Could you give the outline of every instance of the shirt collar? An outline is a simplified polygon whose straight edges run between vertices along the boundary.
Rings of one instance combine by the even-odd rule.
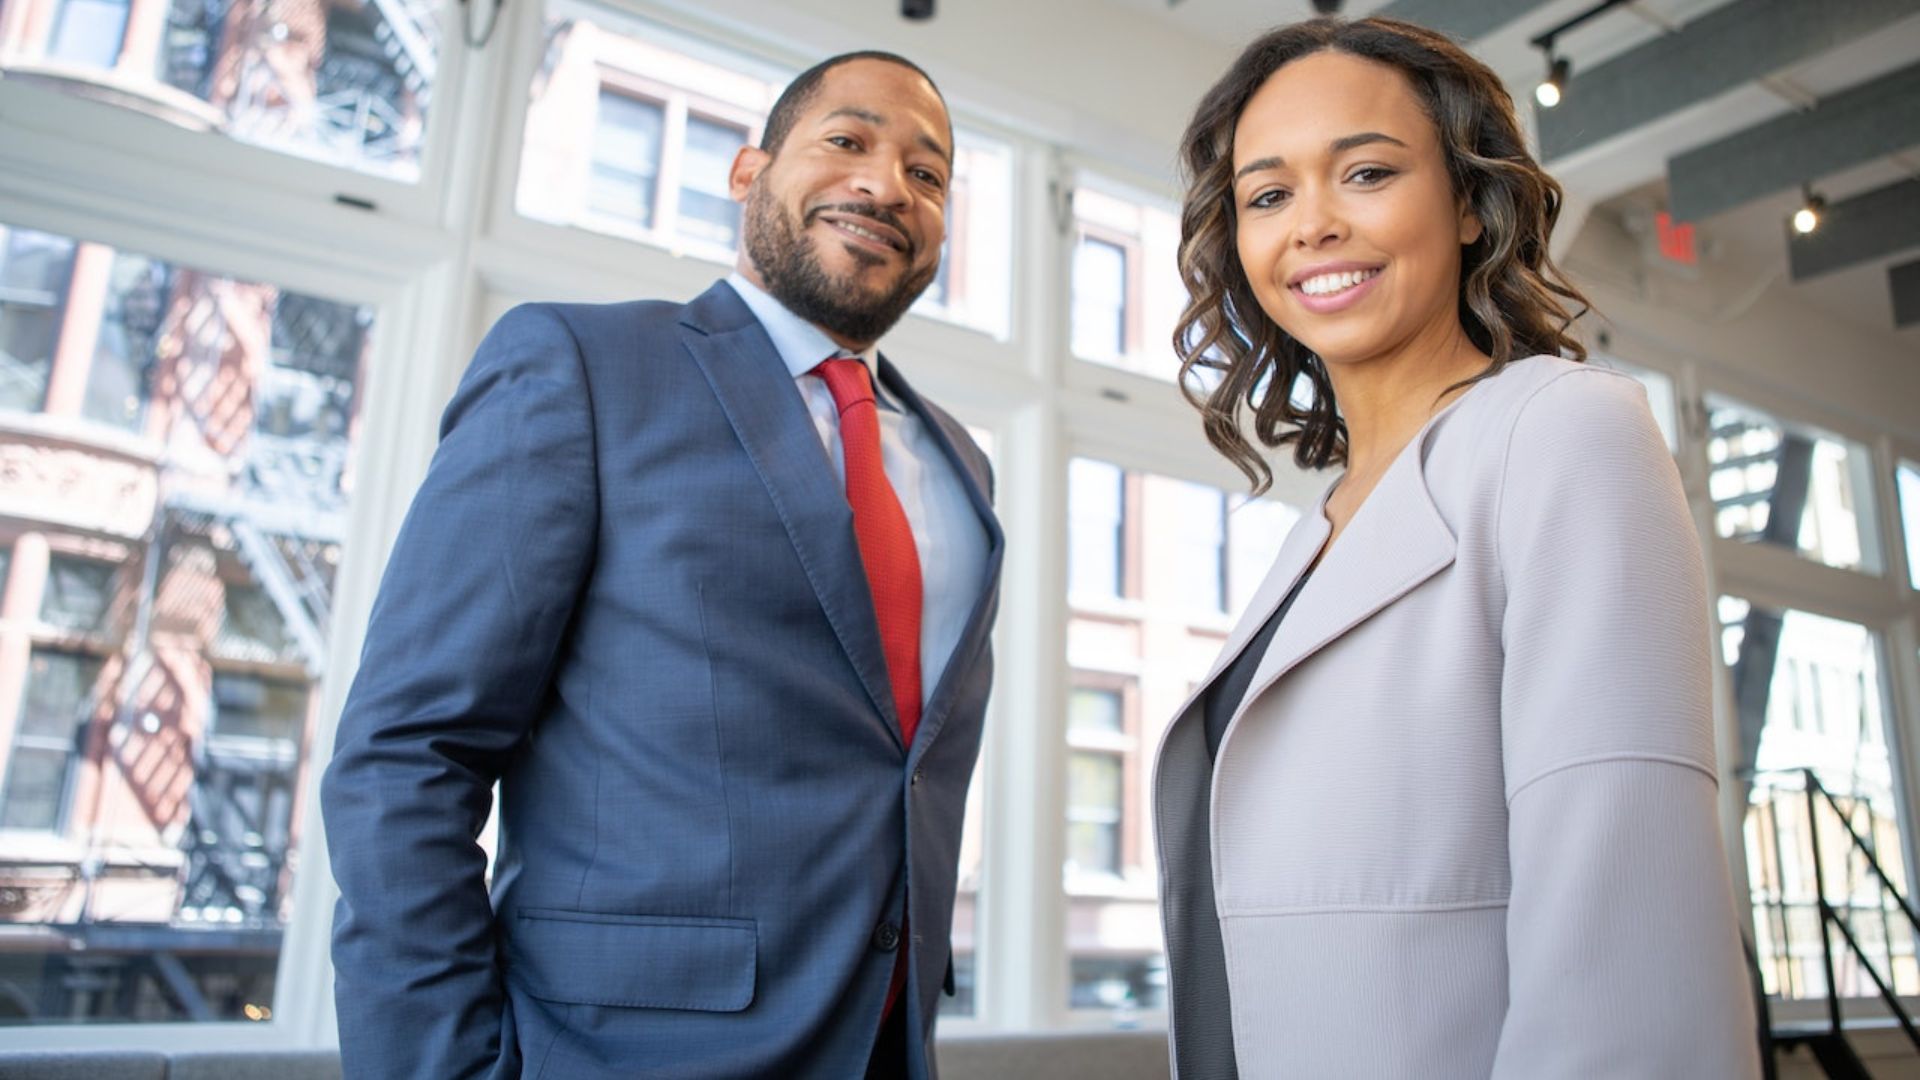
[[[834,354],[857,356],[868,367],[870,375],[874,375],[878,349],[876,344],[855,355],[838,345],[823,331],[786,308],[781,302],[736,271],[729,275],[727,281],[740,296],[764,328],[792,376],[799,379]]]

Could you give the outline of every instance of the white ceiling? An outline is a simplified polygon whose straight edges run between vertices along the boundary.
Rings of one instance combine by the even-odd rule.
[[[1704,103],[1690,107],[1556,164],[1552,169],[1571,194],[1591,201],[1602,216],[1644,213],[1664,202],[1666,160],[1674,154],[1718,139],[1877,76],[1920,61],[1920,16],[1913,17]],[[1312,16],[1310,0],[1158,0],[1107,0],[1109,4],[1163,20],[1187,36],[1221,45],[1224,57],[1268,28]],[[1697,18],[1731,0],[1635,0],[1561,36],[1556,48],[1574,64],[1572,94],[1577,94],[1580,73]],[[1785,219],[1799,203],[1798,192],[1783,192],[1698,223],[1705,258],[1733,262],[1748,274],[1786,278]],[[1794,285],[1794,296],[1909,351],[1920,351],[1920,326],[1894,331],[1886,268],[1914,256],[1910,252]],[[1529,40],[1591,6],[1593,0],[1553,0],[1474,44],[1473,51],[1502,77],[1525,112],[1531,112],[1530,90],[1544,69],[1544,58]],[[1807,178],[1831,201],[1910,177],[1920,177],[1920,147],[1837,175]],[[1385,0],[1350,0],[1343,14],[1359,17],[1385,6]]]

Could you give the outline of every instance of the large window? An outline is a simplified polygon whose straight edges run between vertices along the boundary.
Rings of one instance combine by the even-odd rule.
[[[1727,398],[1708,396],[1710,491],[1715,507],[1715,529],[1720,537],[1781,547],[1826,565],[1873,574],[1881,573],[1869,452],[1858,443],[1799,425],[1786,424],[1758,410]]]
[[[1827,992],[1819,912],[1820,884],[1856,938],[1869,947],[1869,963],[1902,994],[1920,992],[1911,925],[1902,917],[1893,917],[1894,899],[1871,873],[1865,855],[1851,846],[1844,830],[1850,826],[1903,893],[1911,894],[1902,839],[1905,825],[1895,753],[1889,741],[1878,635],[1857,624],[1800,611],[1767,608],[1733,596],[1719,600],[1723,656],[1732,674],[1744,758],[1737,775],[1751,778],[1746,826],[1746,858],[1762,972],[1769,993],[1784,998],[1823,998]],[[1836,984],[1844,996],[1872,996],[1876,993],[1863,969],[1835,936]],[[1836,800],[1809,799],[1803,770],[1808,770]]]
[[[1151,756],[1170,720],[1211,664],[1230,625],[1262,579],[1298,512],[1271,500],[1250,501],[1219,489],[1078,457],[1069,468],[1068,643],[1071,687],[1063,733],[1066,746],[1064,881],[1067,896],[1068,1004],[1071,1009],[1111,1010],[1120,1016],[1165,1007],[1165,963],[1157,910],[1157,862],[1153,851],[1149,807]]]
[[[245,142],[364,172],[409,181],[418,179],[426,118],[438,66],[439,4],[434,0],[377,0],[367,3],[278,3],[267,0],[8,0],[9,18],[0,24],[0,72],[73,94],[132,109],[191,130],[218,130]]]
[[[1173,329],[1187,296],[1175,269],[1180,230],[1177,216],[1168,207],[1137,198],[1120,197],[1099,186],[1084,183],[1073,191],[1075,241],[1071,283],[1071,349],[1078,358],[1173,382],[1180,366],[1171,345]]]
[[[205,272],[87,242],[11,229],[9,250],[41,259],[33,278],[69,312],[37,352],[51,392],[17,394],[0,409],[0,532],[9,542],[7,611],[34,616],[0,622],[0,919],[16,933],[0,970],[0,1023],[258,1020],[271,1015],[281,944],[292,910],[300,795],[314,774],[306,753],[351,480],[351,451],[372,321],[368,309]],[[164,452],[129,451],[129,430]]]

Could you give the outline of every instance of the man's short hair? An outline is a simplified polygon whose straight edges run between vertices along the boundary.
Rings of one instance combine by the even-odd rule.
[[[926,80],[945,107],[945,100],[938,87],[926,72],[912,61],[893,53],[880,50],[863,50],[836,55],[821,61],[800,74],[790,82],[772,107],[764,127],[759,149],[776,155],[798,118],[817,96],[826,74],[834,68],[854,61],[873,60],[895,64],[910,70]],[[949,115],[949,150],[951,154],[951,119]]]

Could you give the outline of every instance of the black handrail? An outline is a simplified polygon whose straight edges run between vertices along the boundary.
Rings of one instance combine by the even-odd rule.
[[[1859,835],[1835,798],[1809,769],[1799,770],[1804,778],[1818,911],[1820,916],[1822,953],[1827,993],[1830,1035],[1842,1035],[1839,997],[1835,980],[1832,941],[1829,926],[1839,930],[1842,937],[1915,1047],[1920,1049],[1920,1030],[1901,1004],[1895,992],[1879,975],[1866,951],[1853,936],[1845,921],[1827,901],[1815,798],[1816,791],[1832,806],[1854,848],[1861,853],[1885,889],[1892,894],[1920,935],[1920,918],[1878,864],[1871,848]]]

